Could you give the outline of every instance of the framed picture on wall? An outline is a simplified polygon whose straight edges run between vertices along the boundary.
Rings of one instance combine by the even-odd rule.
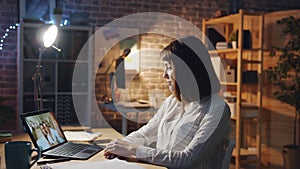
[[[31,20],[38,20],[43,21],[45,22],[50,21],[51,16],[50,16],[52,12],[56,5],[56,0],[19,0],[19,17],[20,21]]]

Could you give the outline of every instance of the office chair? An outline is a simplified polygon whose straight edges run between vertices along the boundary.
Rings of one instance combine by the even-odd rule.
[[[235,146],[235,140],[231,139],[226,139],[225,144],[225,152],[222,162],[222,168],[220,169],[229,169],[229,167],[230,163],[233,150]]]

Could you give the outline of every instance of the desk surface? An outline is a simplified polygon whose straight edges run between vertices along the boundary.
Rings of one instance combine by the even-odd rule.
[[[105,108],[109,109],[113,111],[117,111],[122,113],[135,112],[147,112],[152,111],[150,112],[157,111],[157,109],[153,107],[152,108],[149,104],[145,104],[137,102],[118,102],[114,103],[113,102],[109,103],[100,103],[99,106]]]
[[[107,128],[103,129],[93,129],[93,131],[103,133],[97,140],[101,141],[102,140],[122,138],[123,137],[121,134],[114,130],[110,128]],[[13,141],[21,140],[30,141],[30,140],[29,136],[25,133],[18,133],[20,134],[15,134],[13,137]],[[4,148],[4,143],[0,144],[1,165],[1,169],[6,169],[5,165]],[[106,160],[104,156],[103,155],[104,151],[101,151],[101,152],[95,155],[88,160],[87,161],[94,161]],[[137,164],[144,167],[148,169],[165,169],[165,167],[164,167],[153,165],[142,163],[135,163]],[[31,169],[40,169],[40,167],[35,164]],[[78,162],[86,162],[86,161],[76,160],[71,160],[71,162],[77,161]],[[65,162],[63,163],[67,163],[69,162]],[[134,163],[136,162],[132,162],[130,163]]]

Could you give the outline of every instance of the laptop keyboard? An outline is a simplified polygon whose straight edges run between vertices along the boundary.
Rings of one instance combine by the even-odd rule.
[[[58,154],[56,155],[70,156],[74,155],[80,152],[90,146],[91,145],[79,144],[73,143],[69,142],[69,143],[62,145],[58,148],[52,150],[51,153]]]

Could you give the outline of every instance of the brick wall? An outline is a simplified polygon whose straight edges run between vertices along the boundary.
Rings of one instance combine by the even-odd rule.
[[[167,3],[163,0],[142,0],[138,1],[130,0],[123,1],[97,0],[58,0],[58,6],[64,9],[63,10],[64,19],[68,19],[70,14],[78,12],[89,13],[89,25],[94,26],[102,26],[113,20],[126,15],[141,12],[162,12],[172,14],[184,18],[198,27],[201,28],[201,20],[204,18],[209,18],[213,16],[214,11],[219,10],[228,10],[230,3],[225,0],[214,0],[194,1],[194,2],[186,0],[172,0]],[[17,34],[15,30],[9,32],[9,37],[5,40],[3,48],[0,52],[0,74],[2,75],[0,79],[0,94],[3,95],[17,96],[17,68],[16,64],[17,60]],[[259,11],[264,11],[268,12],[278,10],[295,9],[300,8],[299,0],[290,0],[282,2],[280,1],[265,1],[257,0],[253,1],[243,1],[242,5],[246,10]],[[6,28],[18,22],[18,0],[1,0],[0,14],[1,18],[0,27],[0,36],[4,35]],[[16,106],[16,101],[13,101],[12,105]],[[158,44],[155,42],[146,42],[150,45],[151,43]]]
[[[1,0],[0,13],[0,37],[3,41],[3,47],[2,45],[3,50],[0,50],[0,96],[5,98],[10,97],[14,97],[8,101],[3,102],[6,106],[10,106],[16,109],[17,107],[17,48],[17,29],[10,29],[10,25],[15,25],[18,19],[18,15],[17,0]],[[15,124],[17,115],[9,120],[8,120],[3,117],[7,116],[0,110],[0,114],[1,120],[0,129],[9,129],[17,127]],[[8,36],[4,40],[5,32]],[[8,28],[9,32],[6,31]]]
[[[58,0],[58,6],[63,8],[63,18],[67,20],[72,13],[85,13],[89,15],[88,25],[96,27],[102,26],[113,20],[127,15],[142,12],[162,12],[175,15],[187,20],[199,28],[201,28],[201,22],[203,18],[211,18],[216,10],[224,10],[226,11],[230,9],[230,3],[225,0],[198,0],[194,1],[188,0],[172,0],[168,1],[162,0],[141,0],[137,1],[133,0],[114,1],[110,0]],[[3,50],[0,50],[0,96],[13,96],[16,98],[7,104],[16,107],[17,103],[17,35],[16,30],[12,30],[4,43]],[[161,90],[165,95],[169,95],[167,87],[163,82],[162,78],[162,72],[159,68],[161,64],[159,57],[145,54],[141,62],[141,71],[139,76],[135,76],[128,86],[135,91],[130,90],[129,92],[132,98],[143,99],[147,99],[150,90],[157,88]],[[273,1],[263,0],[244,0],[240,6],[249,11],[260,12],[269,12],[279,10],[296,9],[300,9],[300,0]],[[4,34],[7,28],[18,21],[18,0],[0,0],[1,5],[0,8],[0,39]],[[146,48],[154,48],[162,49],[172,38],[159,35],[148,34],[141,36],[141,47]],[[96,93],[103,93],[103,81],[109,79],[99,75],[97,80]],[[275,161],[279,158],[274,159],[267,159],[267,161]],[[154,68],[148,69],[151,64]],[[266,134],[265,139],[268,140],[268,135]],[[268,143],[271,147],[274,143]]]

